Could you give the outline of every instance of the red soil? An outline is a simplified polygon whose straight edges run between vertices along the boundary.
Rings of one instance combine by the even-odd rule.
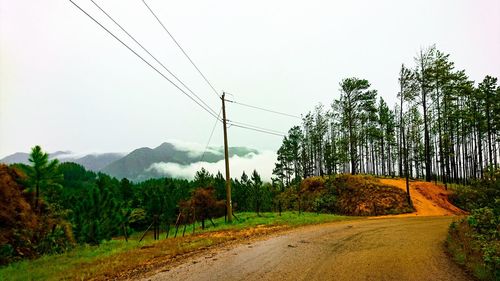
[[[453,205],[449,202],[448,197],[451,192],[444,189],[444,187],[430,182],[412,181],[410,183],[410,193],[414,207],[417,211],[409,214],[397,215],[400,216],[439,216],[462,215],[467,213]],[[406,191],[406,184],[404,179],[379,179],[382,183],[400,188]]]

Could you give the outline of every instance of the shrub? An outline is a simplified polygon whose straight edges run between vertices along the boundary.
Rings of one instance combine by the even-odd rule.
[[[470,186],[452,186],[453,194],[449,197],[453,203],[464,210],[471,211],[478,208],[487,207],[494,209],[498,215],[500,212],[500,169],[497,169],[486,172],[483,179],[473,181]]]
[[[471,215],[451,224],[449,229],[449,233],[446,245],[448,250],[454,257],[456,261],[470,269],[476,277],[482,280],[498,280],[500,277],[500,218],[496,212],[490,208],[485,207],[474,210]]]

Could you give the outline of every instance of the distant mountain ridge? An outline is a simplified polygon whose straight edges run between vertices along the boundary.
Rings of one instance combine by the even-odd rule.
[[[83,156],[74,156],[71,152],[67,151],[58,151],[49,154],[49,159],[57,159],[61,162],[73,162],[79,164],[83,166],[88,170],[99,171],[111,163],[121,158],[126,154],[122,153],[110,153],[90,154]],[[0,163],[10,164],[19,163],[25,164],[29,165],[29,153],[18,152],[1,159],[0,158]]]
[[[152,178],[164,177],[166,174],[160,174],[155,170],[149,168],[155,163],[174,163],[182,165],[188,165],[193,163],[200,162],[203,151],[187,148],[179,147],[169,142],[165,142],[155,148],[143,147],[134,150],[127,154],[113,153],[91,154],[80,156],[75,156],[66,151],[59,151],[49,154],[51,159],[56,158],[63,162],[74,162],[83,166],[87,169],[97,172],[102,172],[119,179],[124,178],[134,181],[140,181]],[[223,148],[212,148],[206,150],[203,156],[203,162],[215,163],[224,159]],[[10,164],[19,163],[28,164],[29,153],[18,152],[1,159],[0,163]],[[254,154],[258,154],[259,150],[243,147],[230,147],[229,152],[229,157],[235,156],[244,157]]]

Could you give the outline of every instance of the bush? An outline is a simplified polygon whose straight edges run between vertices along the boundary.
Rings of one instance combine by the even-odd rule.
[[[451,186],[453,193],[450,197],[450,200],[457,206],[468,211],[484,207],[488,207],[494,209],[497,214],[500,213],[500,168],[494,171],[493,170],[486,173],[484,179],[473,181],[470,186]]]
[[[493,209],[485,207],[474,210],[471,215],[451,224],[449,229],[449,233],[446,245],[448,250],[454,257],[456,261],[465,266],[480,280],[498,280],[500,276],[500,217]]]
[[[135,230],[144,229],[148,226],[146,212],[144,209],[140,208],[134,208],[136,209],[132,209],[131,213],[128,219],[129,226],[133,228]]]
[[[36,245],[36,249],[39,253],[44,254],[57,254],[62,253],[70,249],[74,246],[74,241],[71,227],[69,223],[63,223],[60,225],[54,225],[51,231],[45,235],[41,241]]]
[[[471,212],[470,216],[450,225],[447,246],[448,251],[454,256],[457,261],[471,270],[475,276],[482,280],[500,280],[500,169],[493,170],[491,167],[484,175],[483,179],[475,181],[469,186],[461,186],[453,187],[454,194],[450,197],[455,204],[462,208]]]
[[[327,195],[320,197],[316,198],[315,202],[314,203],[314,211],[318,213],[332,213],[336,212],[337,204],[337,198],[336,196],[331,194],[327,194]]]

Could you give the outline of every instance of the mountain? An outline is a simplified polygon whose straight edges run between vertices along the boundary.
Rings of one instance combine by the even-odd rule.
[[[181,165],[187,165],[200,162],[203,150],[187,147],[183,147],[182,145],[165,142],[155,148],[144,147],[136,149],[128,154],[112,153],[92,154],[75,156],[72,152],[66,151],[57,151],[48,155],[52,159],[57,158],[61,162],[73,162],[84,166],[87,170],[91,170],[97,172],[102,172],[119,179],[126,178],[133,181],[141,181],[153,178],[168,176],[164,173],[159,173],[158,170],[150,169],[153,163],[173,163]],[[215,163],[224,159],[224,152],[222,147],[216,148],[208,148],[203,156],[203,162]],[[18,152],[1,159],[0,163],[11,164],[17,163],[30,164],[28,160],[29,153]],[[257,150],[244,147],[229,147],[229,157],[235,156],[244,157],[254,154],[260,154]]]
[[[201,161],[201,152],[196,152],[192,150],[180,148],[171,143],[166,142],[153,149],[146,147],[140,148],[133,151],[127,155],[103,168],[101,171],[117,178],[127,178],[134,181],[138,181],[165,176],[164,174],[159,174],[154,170],[149,169],[152,164],[161,162],[168,163],[174,163],[182,165],[187,165]],[[213,163],[224,159],[223,148],[210,148],[205,153],[202,161]],[[251,149],[244,147],[230,147],[229,157],[236,155],[242,157],[246,156],[252,153],[258,154],[257,150]]]
[[[20,163],[25,164],[29,164],[28,158],[29,160],[29,154],[27,153],[22,152],[18,152],[1,159],[0,158],[0,163],[9,164]]]
[[[124,154],[118,153],[89,154],[84,156],[74,156],[71,152],[67,151],[59,151],[49,154],[50,159],[57,159],[61,162],[73,162],[79,164],[83,166],[88,170],[99,171],[106,166],[115,161],[123,157]],[[10,164],[19,163],[26,164],[30,164],[28,160],[29,158],[29,153],[18,152],[1,159],[0,158],[0,163]]]
[[[85,167],[86,169],[94,171],[101,171],[105,167],[114,162],[118,160],[125,155],[121,153],[103,153],[101,154],[90,154],[72,161],[66,160],[62,162],[74,162],[79,164]]]

